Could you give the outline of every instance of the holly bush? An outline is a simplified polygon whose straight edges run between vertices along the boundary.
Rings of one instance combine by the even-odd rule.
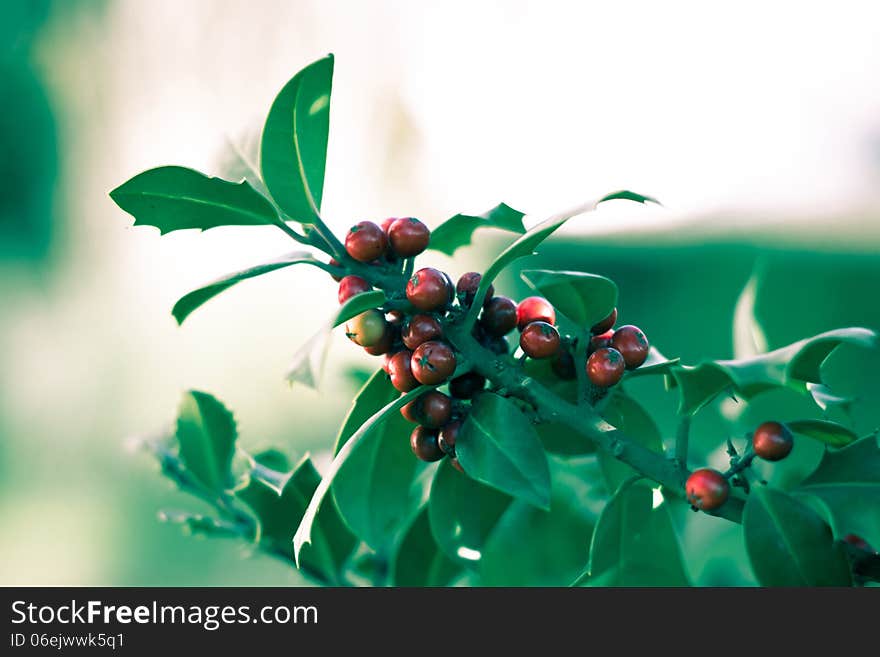
[[[293,383],[318,386],[329,331],[344,325],[348,338],[382,362],[354,399],[333,446],[333,460],[322,474],[308,457],[293,465],[279,448],[251,454],[240,448],[233,413],[206,391],[185,393],[173,432],[145,441],[166,475],[186,491],[210,503],[213,513],[166,513],[166,518],[199,532],[249,541],[296,567],[318,584],[422,586],[472,584],[689,586],[678,537],[683,529],[672,512],[683,507],[739,526],[754,576],[764,586],[865,585],[880,579],[880,453],[876,434],[859,437],[847,424],[829,420],[829,409],[846,410],[853,400],[835,393],[822,378],[822,363],[841,345],[876,349],[877,334],[861,327],[840,328],[767,352],[756,347],[752,283],[744,289],[735,316],[736,360],[704,360],[692,365],[664,356],[636,325],[617,326],[618,287],[607,277],[580,271],[524,269],[519,275],[536,293],[518,303],[493,289],[499,273],[529,256],[565,222],[613,199],[656,204],[654,199],[628,191],[615,192],[546,218],[526,230],[523,213],[503,203],[479,215],[458,214],[432,230],[413,217],[358,222],[341,242],[321,218],[334,59],[329,55],[295,74],[273,101],[262,133],[258,166],[242,159],[241,178],[232,182],[173,165],[144,171],[111,192],[112,199],[140,225],[156,226],[162,232],[230,226],[274,225],[301,248],[269,262],[224,276],[183,296],[171,310],[179,324],[204,303],[241,281],[294,265],[311,265],[338,281],[339,309],[300,350],[287,378]],[[688,460],[692,417],[721,395],[744,402],[776,389],[814,401],[813,417],[769,418],[746,436],[718,436],[730,460],[724,472]],[[465,272],[454,282],[447,273],[414,262],[427,249],[450,255],[471,241],[478,228],[512,233],[511,242],[483,272]],[[769,465],[786,457],[802,440],[824,443],[824,455],[814,471],[782,487],[769,485],[752,466],[758,458]],[[652,376],[678,399],[678,431],[663,437],[651,416],[627,389],[630,380]]]

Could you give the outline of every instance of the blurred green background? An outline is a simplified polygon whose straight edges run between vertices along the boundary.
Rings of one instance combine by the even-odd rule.
[[[157,519],[158,509],[197,507],[162,479],[150,459],[127,448],[131,438],[160,429],[172,420],[183,389],[210,390],[235,411],[245,447],[280,445],[293,455],[326,453],[357,386],[344,373],[350,364],[369,365],[337,335],[323,394],[283,384],[284,369],[295,351],[335,306],[335,286],[321,272],[286,270],[240,286],[209,304],[178,329],[169,313],[174,300],[203,281],[289,249],[273,229],[233,229],[159,237],[154,229],[138,228],[109,199],[106,192],[144,168],[171,162],[213,171],[224,143],[257,128],[275,92],[296,70],[330,50],[338,55],[324,211],[340,233],[355,219],[411,214],[434,224],[459,211],[479,212],[503,200],[535,217],[624,186],[662,198],[664,209],[617,202],[564,228],[528,265],[601,272],[621,287],[621,321],[639,324],[664,353],[688,362],[732,356],[731,325],[736,297],[758,262],[762,263],[757,311],[772,348],[824,330],[853,324],[880,329],[880,83],[880,16],[874,3],[845,3],[831,15],[794,5],[743,3],[728,17],[698,6],[640,3],[610,8],[595,3],[451,2],[436,6],[400,2],[10,1],[0,7],[0,76],[4,110],[0,115],[0,505],[0,584],[209,585],[303,584],[296,572],[235,542],[188,537]],[[807,402],[782,392],[760,398],[746,408],[722,401],[698,415],[694,458],[720,464],[728,417],[741,433],[768,414],[784,420],[816,414]],[[683,540],[691,574],[700,584],[751,583],[737,534],[707,516],[689,524]],[[859,398],[852,420],[861,434],[880,426],[879,355],[843,350],[826,366],[832,385]],[[505,242],[487,236],[452,260],[427,256],[455,276],[488,260]],[[671,436],[675,401],[656,381],[641,380],[637,392]],[[814,464],[820,449],[808,445],[771,475],[784,480]],[[497,287],[512,296],[527,292],[511,273]]]

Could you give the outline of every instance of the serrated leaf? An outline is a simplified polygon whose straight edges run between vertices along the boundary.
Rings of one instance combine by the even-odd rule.
[[[236,496],[248,505],[257,520],[258,533],[255,539],[267,549],[285,555],[292,556],[292,540],[296,529],[321,478],[309,458],[305,457],[287,477],[280,491],[262,477],[253,476],[246,488],[236,492]],[[301,565],[306,570],[319,575],[325,582],[334,584],[339,582],[339,574],[356,543],[354,536],[344,525],[334,504],[327,503],[321,509],[317,516],[313,542],[301,554]]]
[[[794,433],[806,436],[824,443],[833,447],[842,447],[856,441],[858,437],[853,431],[846,427],[835,422],[822,420],[802,420],[786,422],[786,426]]]
[[[172,314],[180,325],[195,310],[208,301],[241,281],[252,278],[296,264],[311,264],[319,267],[323,264],[308,252],[298,251],[286,254],[271,261],[226,275],[186,294],[177,301],[172,310]]]
[[[291,471],[291,465],[287,454],[277,448],[271,447],[260,451],[252,455],[253,460],[258,464],[275,471],[285,473]]]
[[[223,404],[210,394],[192,390],[184,394],[178,413],[176,434],[182,463],[208,490],[219,492],[233,487],[232,464],[237,436],[237,429],[233,415]]]
[[[680,364],[680,358],[668,359],[654,347],[650,346],[648,356],[644,363],[635,370],[627,370],[624,375],[624,380],[641,377],[647,375],[669,375],[672,371],[674,367]]]
[[[301,70],[284,87],[273,102],[265,123],[261,144],[261,173],[272,197],[285,214],[303,223],[312,223],[319,218],[322,199],[329,128],[329,115],[334,59],[330,55]]]
[[[497,521],[512,501],[511,497],[456,470],[448,459],[444,459],[437,469],[432,484],[428,506],[431,529],[438,544],[445,554],[457,563],[475,569],[481,557],[484,542]]]
[[[311,535],[316,516],[337,474],[360,442],[365,440],[375,431],[381,427],[385,419],[399,413],[399,409],[416,397],[431,389],[430,385],[419,387],[401,396],[378,411],[361,426],[337,452],[315,492],[294,536],[294,555],[298,564],[302,547],[311,542]]]
[[[223,178],[231,180],[245,180],[257,191],[266,197],[270,196],[259,170],[259,156],[261,132],[262,126],[258,125],[243,131],[235,137],[226,136],[224,143],[217,155],[216,160],[217,173]]]
[[[352,297],[341,306],[332,321],[332,327],[336,327],[346,322],[356,316],[367,310],[377,308],[385,303],[386,299],[385,293],[380,290],[372,290],[374,291],[363,292]]]
[[[630,483],[620,487],[603,510],[596,524],[589,552],[588,567],[575,584],[610,586],[691,586],[685,570],[680,547],[666,502],[654,508],[652,488],[643,482]]]
[[[598,275],[580,272],[541,270],[525,270],[520,273],[523,280],[542,295],[561,313],[583,328],[587,329],[609,316],[617,305],[618,293],[617,285],[609,279]]]
[[[429,248],[452,256],[456,250],[471,243],[474,231],[481,228],[493,228],[521,234],[526,232],[522,220],[525,214],[514,209],[504,203],[500,204],[479,215],[457,214],[436,227],[431,234]]]
[[[653,199],[630,192],[623,191],[609,194],[599,199],[582,204],[551,216],[528,231],[508,246],[492,263],[482,276],[470,313],[474,317],[481,307],[487,290],[499,273],[517,259],[531,255],[536,247],[571,218],[594,210],[602,202],[615,199],[627,199],[642,202],[657,202]]]
[[[806,387],[813,400],[820,409],[827,413],[833,408],[837,408],[849,417],[854,398],[846,396],[837,395],[831,392],[830,388],[824,384],[808,383]]]
[[[271,202],[257,192],[245,181],[237,183],[207,176],[195,170],[177,166],[166,166],[148,170],[139,174],[110,192],[110,196],[119,207],[135,217],[134,225],[148,225],[158,227],[161,235],[176,230],[195,229],[205,230],[222,226],[248,226],[282,224]]]
[[[552,478],[552,504],[548,512],[521,501],[514,501],[504,512],[485,541],[479,566],[482,584],[486,586],[564,586],[569,584],[581,570],[604,494],[604,487],[593,457],[585,459],[550,459]]]
[[[620,390],[614,390],[602,412],[602,417],[612,426],[626,434],[630,440],[655,452],[663,454],[664,446],[660,432],[653,420],[640,404]],[[600,450],[596,455],[609,491],[614,491],[627,480],[637,474],[631,467],[622,462],[606,451]]]
[[[753,274],[749,279],[740,294],[734,310],[733,333],[733,351],[735,359],[749,358],[768,351],[768,343],[763,330],[755,315],[758,278],[757,274]]]
[[[748,359],[707,361],[695,366],[678,366],[671,370],[681,394],[679,414],[693,414],[714,398],[719,393],[726,390],[741,398],[748,399],[768,390],[785,387],[804,393],[808,392],[807,383],[821,383],[821,364],[840,344],[851,344],[866,347],[876,347],[877,336],[874,331],[855,327],[830,331]]]
[[[442,552],[433,537],[428,516],[428,510],[425,506],[415,517],[396,549],[391,568],[393,586],[407,587],[429,587],[448,586],[460,572],[460,568]]]
[[[852,583],[849,565],[844,550],[834,541],[830,528],[814,510],[782,491],[765,487],[757,487],[752,490],[746,502],[743,519],[743,528],[747,551],[755,574],[762,586],[846,586]]]
[[[547,509],[550,502],[550,476],[546,457],[540,440],[530,422],[513,402],[496,394],[486,392],[478,397],[462,427],[456,446],[456,455],[469,476],[540,508]]]
[[[871,435],[838,450],[827,449],[818,467],[792,492],[803,500],[806,496],[820,500],[827,512],[827,517],[838,539],[850,533],[859,535],[872,545],[880,545],[880,451],[876,436]]]

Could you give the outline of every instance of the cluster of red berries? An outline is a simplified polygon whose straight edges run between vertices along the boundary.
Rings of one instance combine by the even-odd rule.
[[[730,491],[730,487],[727,476],[712,468],[701,468],[692,473],[686,482],[686,491],[688,500],[695,509],[707,511],[717,509],[727,501]],[[783,423],[768,421],[760,425],[752,435],[752,451],[754,455],[768,461],[774,462],[784,459],[792,450],[794,443],[792,433]]]

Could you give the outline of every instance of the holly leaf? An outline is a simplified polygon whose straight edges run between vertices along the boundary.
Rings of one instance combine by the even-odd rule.
[[[451,560],[441,551],[433,537],[428,516],[428,510],[425,506],[415,517],[402,539],[395,553],[391,566],[392,582],[393,586],[414,587],[429,587],[448,586],[458,574],[460,570],[456,563]]]
[[[753,274],[747,282],[740,294],[734,310],[733,333],[733,347],[734,357],[738,359],[753,357],[768,351],[768,342],[763,330],[755,315],[758,278],[757,274]]]
[[[880,545],[880,449],[875,435],[870,435],[838,450],[827,449],[816,469],[792,491],[797,497],[814,505],[830,523],[836,537],[841,538],[850,533],[857,534],[874,546]]]
[[[782,491],[765,487],[756,487],[748,497],[743,514],[743,528],[747,551],[754,573],[762,586],[850,586],[852,582],[849,564],[844,550],[833,538],[831,530],[819,515],[808,506]]]
[[[618,293],[617,285],[611,280],[602,276],[580,272],[541,270],[523,270],[521,274],[522,279],[543,296],[561,313],[573,321],[579,326],[587,329],[609,316],[617,305]]]
[[[319,266],[324,265],[308,252],[298,251],[286,254],[268,262],[226,275],[206,284],[201,287],[186,294],[177,301],[172,310],[172,314],[180,325],[195,310],[208,301],[241,281],[252,278],[296,264],[309,264]]]
[[[283,225],[270,201],[258,193],[245,181],[236,183],[208,176],[192,169],[176,166],[164,166],[142,172],[110,192],[110,197],[122,209],[135,217],[134,225],[148,225],[158,227],[161,234],[188,229],[207,230],[214,227],[231,226]]]
[[[793,432],[819,441],[833,447],[842,447],[856,441],[858,437],[853,431],[846,427],[835,422],[822,420],[803,420],[786,422],[786,426]]]
[[[550,459],[552,479],[551,508],[546,511],[519,500],[513,501],[497,522],[486,540],[479,565],[481,584],[485,586],[564,586],[570,583],[582,569],[585,552],[590,542],[597,516],[605,497],[603,485],[595,485],[599,475],[594,457],[584,459]]]
[[[294,533],[321,478],[310,459],[306,456],[291,472],[286,474],[281,491],[277,490],[274,481],[259,474],[259,469],[254,471],[247,486],[235,493],[247,505],[257,520],[257,533],[255,540],[269,550],[292,558],[292,542]],[[334,504],[325,504],[319,512],[315,524],[314,541],[304,551],[301,559],[303,569],[316,574],[327,584],[340,584],[339,575],[356,543],[355,536],[346,528]]]
[[[635,370],[627,370],[624,374],[625,379],[629,379],[636,378],[647,375],[669,375],[675,366],[679,365],[680,358],[668,359],[654,347],[650,346],[648,356],[644,363]]]
[[[456,563],[472,568],[476,568],[482,555],[484,542],[502,514],[512,501],[511,497],[456,470],[447,458],[439,464],[432,483],[428,508],[431,529],[437,543],[443,552]]]
[[[550,475],[545,454],[539,438],[530,422],[513,402],[496,394],[485,392],[478,397],[462,427],[456,446],[456,454],[462,466],[469,476],[540,508],[547,509],[550,503]]]
[[[528,231],[506,248],[492,263],[483,275],[470,310],[470,315],[475,316],[482,306],[487,290],[499,273],[517,259],[533,254],[535,248],[571,218],[594,210],[603,202],[615,199],[626,199],[641,202],[658,202],[654,199],[627,191],[620,191],[605,196],[597,200],[590,201],[551,216]]]
[[[504,203],[500,204],[479,215],[457,214],[436,227],[431,234],[429,248],[452,256],[456,250],[471,243],[474,231],[481,228],[493,228],[521,234],[526,232],[522,220],[525,214],[514,209]]]
[[[176,436],[179,447],[181,460],[186,468],[203,486],[212,491],[219,492],[233,487],[232,463],[237,435],[236,423],[232,414],[223,404],[210,394],[194,390],[190,390],[184,395],[179,408],[177,421]]]
[[[319,219],[322,199],[329,128],[329,116],[334,60],[331,54],[300,71],[284,86],[272,104],[264,126],[261,144],[261,169],[264,181],[272,197],[285,214],[303,223],[313,223]]]
[[[680,366],[672,368],[671,372],[681,393],[679,414],[693,414],[708,403],[721,391],[729,391],[741,398],[748,399],[768,390],[786,387],[805,394],[809,392],[808,383],[822,384],[821,365],[840,344],[851,344],[866,347],[876,347],[878,335],[873,331],[863,328],[846,328],[827,332],[792,344],[773,351],[746,359],[707,361],[695,366]]]
[[[324,326],[297,350],[288,368],[285,378],[289,384],[300,383],[316,390],[320,387],[323,376],[323,371],[330,343],[331,330],[329,326]]]
[[[596,524],[590,547],[588,565],[583,574],[575,581],[575,585],[600,586],[691,586],[685,570],[680,547],[671,518],[668,504],[664,501],[654,507],[654,492],[646,483],[630,481],[620,487],[602,511]]]
[[[663,453],[664,447],[660,432],[653,420],[640,404],[620,390],[614,390],[602,412],[603,418],[614,427],[624,433],[634,442],[655,452]],[[606,451],[600,450],[597,454],[602,473],[609,490],[614,491],[627,480],[636,475],[636,471]]]
[[[332,321],[332,327],[336,327],[346,322],[356,316],[367,310],[374,309],[385,303],[386,299],[385,293],[379,289],[358,294],[347,300],[339,309]]]

